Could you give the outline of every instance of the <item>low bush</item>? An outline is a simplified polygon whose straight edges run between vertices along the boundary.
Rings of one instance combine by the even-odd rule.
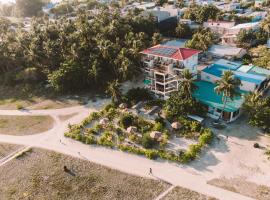
[[[85,143],[88,144],[96,144],[97,143],[96,138],[92,135],[88,135],[87,137],[86,135]]]
[[[109,109],[109,110],[104,113],[104,117],[109,118],[107,119],[112,120],[120,113],[116,110],[118,109],[112,108]]]
[[[134,125],[134,116],[128,113],[123,114],[120,118],[119,123],[119,124],[122,128],[126,129],[130,126]]]
[[[21,104],[17,104],[16,107],[17,110],[20,110],[24,108]]]
[[[157,159],[159,156],[159,154],[157,150],[146,150],[145,152],[145,156],[150,159]]]
[[[149,133],[147,133],[143,135],[142,140],[142,146],[147,149],[153,148],[153,146],[157,143],[151,138]]]
[[[203,129],[203,130],[199,138],[199,143],[203,146],[204,146],[211,143],[211,142],[213,138],[213,134],[211,130],[209,129]]]
[[[149,90],[144,88],[139,88],[139,87],[137,88],[133,88],[129,90],[125,96],[125,98],[128,104],[133,105],[139,102],[140,101],[146,101],[153,100],[153,96]]]
[[[107,132],[109,131],[105,132],[104,132],[102,136],[98,139],[97,144],[104,146],[113,147],[115,146],[114,141],[113,143],[114,136],[112,132]]]
[[[162,132],[164,128],[162,123],[158,122],[157,121],[154,125],[153,129],[154,131],[158,131]]]
[[[149,101],[144,104],[144,109],[149,110],[154,106],[160,106],[158,107],[163,108],[164,104],[165,104],[165,100],[157,99]]]

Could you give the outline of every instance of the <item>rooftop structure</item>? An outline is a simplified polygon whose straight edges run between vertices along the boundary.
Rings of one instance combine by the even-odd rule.
[[[161,44],[161,45],[168,46],[176,47],[180,48],[184,48],[185,46],[185,44],[187,40],[185,39],[176,39],[178,40],[173,40],[167,41]]]
[[[227,33],[229,28],[231,28],[235,26],[235,22],[227,21],[208,21],[203,23],[203,27],[208,28],[210,28],[210,30],[220,35],[226,34]]]
[[[248,52],[245,49],[227,45],[213,45],[209,48],[208,52],[217,57],[221,57],[230,58],[234,57],[237,58],[241,58]]]
[[[196,82],[198,89],[194,94],[194,97],[204,104],[208,106],[208,115],[213,118],[218,118],[222,113],[222,118],[227,121],[232,121],[236,119],[240,115],[241,111],[241,106],[243,102],[243,98],[241,95],[235,98],[233,101],[229,100],[228,104],[225,109],[225,112],[221,113],[223,103],[221,96],[216,94],[214,90],[217,81],[221,79],[225,71],[233,71],[234,77],[240,79],[241,83],[239,90],[240,93],[243,94],[257,90],[264,91],[269,87],[270,77],[270,71],[262,68],[250,65],[243,65],[240,63],[228,61],[228,60],[221,59],[216,62],[200,70],[200,81]]]
[[[152,47],[143,51],[142,53],[145,54],[157,56],[161,57],[168,58],[175,60],[182,61],[187,59],[199,53],[200,51],[194,49],[184,48],[179,48],[174,46],[158,45],[153,47]]]

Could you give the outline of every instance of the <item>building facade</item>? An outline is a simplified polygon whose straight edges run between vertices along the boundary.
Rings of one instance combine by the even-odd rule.
[[[144,68],[145,78],[144,82],[147,88],[149,88],[156,96],[160,98],[165,99],[169,98],[171,93],[178,90],[180,84],[182,79],[182,73],[184,69],[189,69],[195,76],[197,72],[198,59],[198,55],[200,51],[192,49],[175,47],[175,46],[158,45],[147,49],[141,52],[143,54],[142,61]]]

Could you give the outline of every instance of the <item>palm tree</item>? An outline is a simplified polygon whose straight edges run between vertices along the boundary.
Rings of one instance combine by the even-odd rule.
[[[215,91],[218,95],[222,95],[223,108],[218,120],[221,118],[222,114],[224,111],[229,98],[232,100],[237,96],[241,95],[240,94],[237,90],[241,84],[241,83],[240,79],[232,77],[234,75],[232,71],[225,71],[221,79],[216,82],[217,84],[216,88],[215,86]]]
[[[185,94],[186,94],[186,98],[189,99],[191,98],[192,93],[197,87],[193,82],[193,75],[190,71],[189,69],[185,69],[184,71],[183,69],[183,78],[180,86],[180,90]]]
[[[262,22],[261,27],[264,31],[268,33],[268,37],[270,37],[270,16],[269,16]]]
[[[121,101],[122,97],[121,97],[122,95],[120,87],[120,82],[119,84],[118,80],[115,80],[111,82],[108,85],[107,90],[106,92],[111,95],[112,99],[112,102],[115,103],[119,103]]]

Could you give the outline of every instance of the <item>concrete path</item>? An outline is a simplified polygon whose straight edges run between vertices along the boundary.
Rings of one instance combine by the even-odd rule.
[[[78,106],[69,108],[50,110],[32,110],[28,111],[6,110],[0,110],[0,115],[49,115],[53,117],[55,121],[54,127],[50,130],[40,134],[23,136],[0,135],[0,142],[36,147],[55,151],[90,161],[128,173],[144,177],[152,178],[154,177],[148,175],[149,168],[151,167],[153,171],[153,175],[176,186],[179,186],[190,189],[203,194],[223,200],[250,200],[251,198],[213,186],[207,184],[207,178],[203,176],[189,172],[185,166],[161,160],[153,161],[144,157],[102,147],[86,145],[68,138],[64,138],[64,132],[67,131],[67,125],[81,122],[89,113],[101,108],[109,101],[107,100],[101,100],[96,103],[90,103],[85,106]],[[65,115],[73,113],[79,113],[64,122],[60,122],[59,115]]]

